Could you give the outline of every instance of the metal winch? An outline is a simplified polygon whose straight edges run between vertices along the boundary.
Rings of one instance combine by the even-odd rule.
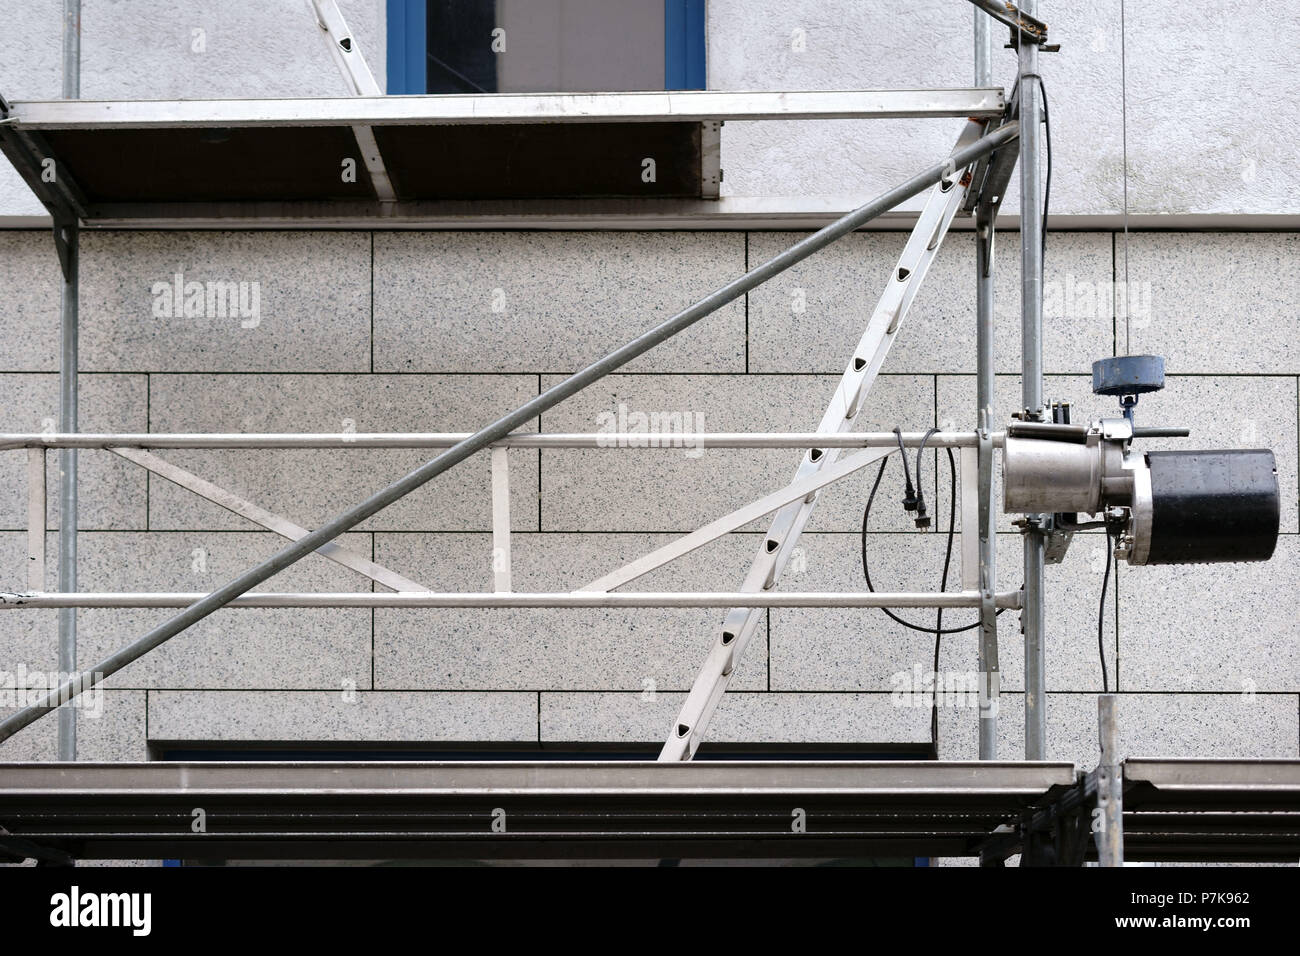
[[[1279,532],[1280,499],[1274,454],[1266,449],[1146,451],[1133,447],[1135,439],[1189,436],[1186,428],[1143,428],[1135,426],[1133,412],[1139,394],[1163,388],[1163,360],[1156,356],[1126,356],[1093,363],[1094,393],[1120,396],[1123,417],[1102,419],[1087,425],[1070,423],[1058,404],[1052,422],[1020,421],[1009,424],[1003,451],[1003,507],[1006,512],[1052,516],[1049,527],[1060,534],[1103,525],[1117,540],[1116,555],[1135,565],[1264,561],[1272,556]],[[1077,514],[1102,515],[1099,521],[1079,523]]]

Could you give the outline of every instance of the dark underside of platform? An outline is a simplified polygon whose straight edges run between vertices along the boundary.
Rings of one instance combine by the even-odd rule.
[[[398,201],[587,198],[687,198],[701,195],[700,124],[682,123],[574,124],[487,126],[397,126],[374,129]],[[344,126],[200,128],[189,127],[106,130],[50,130],[42,136],[49,153],[80,188],[88,210],[109,204],[352,201],[373,201],[375,192],[351,129]],[[644,175],[644,159],[654,159],[654,178]]]
[[[1070,764],[907,761],[739,761],[675,764],[585,761],[563,762],[15,764],[0,765],[0,844],[14,857],[65,863],[75,858],[228,860],[393,859],[491,860],[660,859],[855,860],[926,856],[974,856],[997,844],[997,859],[1021,850],[1025,823],[1056,808],[1088,807],[1087,779]],[[1300,761],[1131,761],[1125,765],[1125,857],[1134,860],[1291,860],[1300,855]]]

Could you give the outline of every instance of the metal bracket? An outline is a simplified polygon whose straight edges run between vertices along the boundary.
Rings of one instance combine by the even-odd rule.
[[[1055,530],[1048,535],[1045,546],[1045,563],[1051,565],[1062,563],[1072,541],[1073,532]]]
[[[718,199],[720,195],[720,187],[723,177],[721,166],[721,129],[724,124],[722,120],[710,120],[700,123],[701,196],[704,199]]]
[[[983,251],[984,255],[984,278],[990,278],[993,273],[996,228],[995,227],[995,211],[985,205],[980,207],[976,214],[976,241]]]
[[[54,154],[38,131],[22,128],[21,117],[12,114],[9,102],[0,95],[0,151],[10,162],[55,221],[78,223],[84,217],[87,204],[84,195],[67,170],[56,163],[49,165]]]
[[[1054,514],[1040,514],[1030,515],[1014,521],[1013,525],[1024,535],[1040,535],[1044,538],[1045,564],[1059,564],[1063,561],[1073,537],[1073,531],[1062,529],[1057,526]]]
[[[76,219],[68,219],[56,214],[53,225],[53,237],[61,271],[65,282],[70,283],[74,281],[77,271],[77,259],[78,253],[76,235],[79,225]]]
[[[974,5],[994,19],[1010,28],[1013,42],[1019,37],[1025,41],[1041,45],[1046,43],[1048,31],[1046,23],[1024,12],[1008,0],[969,0]]]
[[[996,217],[1019,158],[1019,148],[997,150],[977,163],[971,170],[971,186],[967,193],[962,209],[963,215],[977,214],[977,226],[982,216],[990,222]],[[986,123],[986,134],[995,127],[1017,119],[1019,114],[1018,80],[1008,98],[1001,121]]]

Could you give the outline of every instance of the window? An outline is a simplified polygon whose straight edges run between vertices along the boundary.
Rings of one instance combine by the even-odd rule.
[[[388,0],[388,93],[593,92],[705,88],[705,0]]]

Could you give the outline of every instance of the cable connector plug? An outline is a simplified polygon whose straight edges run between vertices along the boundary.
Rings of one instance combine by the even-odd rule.
[[[895,434],[904,468],[905,480],[905,495],[903,499],[903,507],[906,512],[916,512],[921,504],[921,499],[913,484],[906,451],[902,438],[901,427],[896,426],[893,430]]]
[[[915,526],[919,529],[926,529],[930,527],[931,521],[926,504],[923,491],[918,491],[916,499],[916,515],[914,520]],[[918,462],[918,481],[920,476],[920,467]]]
[[[926,529],[930,527],[931,523],[924,497],[922,473],[923,458],[927,444],[932,436],[938,432],[939,428],[929,428],[924,436],[918,448],[915,467],[917,488],[916,499],[916,514],[914,522],[917,529]]]

